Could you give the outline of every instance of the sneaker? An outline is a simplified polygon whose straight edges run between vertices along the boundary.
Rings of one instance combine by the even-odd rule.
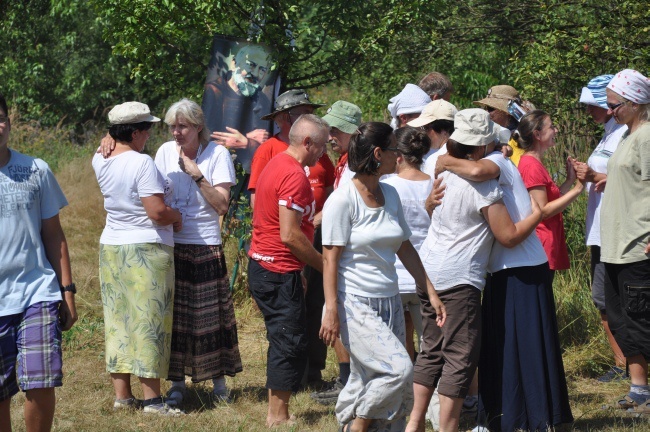
[[[622,381],[628,379],[629,377],[625,370],[614,365],[608,372],[601,376],[597,378],[597,382],[606,383],[617,381]]]
[[[324,405],[329,405],[334,404],[337,402],[339,394],[345,386],[341,381],[338,376],[331,386],[327,389],[320,392],[315,392],[310,394],[311,398],[315,400],[318,403]]]
[[[127,399],[115,399],[113,407],[114,410],[131,409],[141,409],[143,401],[135,398],[136,397],[132,397]]]
[[[466,397],[463,402],[462,411],[463,413],[474,414],[478,411],[478,397],[479,396],[476,395],[472,396],[466,396]]]
[[[165,416],[178,416],[186,413],[181,410],[170,406],[164,402],[162,397],[158,397],[144,401],[146,404],[143,409],[143,413],[155,414]]]
[[[186,392],[186,388],[176,386],[172,386],[167,393],[165,397],[165,403],[170,406],[175,407],[180,406],[183,402],[184,397]]]
[[[212,392],[212,398],[214,403],[217,404],[222,404],[220,403],[228,404],[232,404],[233,400],[230,395],[230,393],[226,388],[225,392],[217,392],[216,390]]]

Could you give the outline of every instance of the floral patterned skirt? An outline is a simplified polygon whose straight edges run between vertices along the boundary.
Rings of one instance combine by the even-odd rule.
[[[106,351],[105,356],[108,373],[126,373],[145,378],[167,378],[170,357],[174,293],[174,273],[173,248],[166,245],[154,243],[145,244],[111,245],[100,244],[99,260],[101,292],[104,314]]]

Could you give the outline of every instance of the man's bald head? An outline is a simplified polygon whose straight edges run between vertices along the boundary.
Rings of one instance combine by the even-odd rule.
[[[304,114],[297,119],[292,126],[289,132],[289,137],[290,145],[295,146],[300,146],[306,137],[312,138],[311,140],[319,142],[326,142],[328,139],[330,126],[325,120],[313,114]]]

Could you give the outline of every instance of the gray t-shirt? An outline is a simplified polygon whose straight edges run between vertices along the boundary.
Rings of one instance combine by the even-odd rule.
[[[57,215],[60,209],[68,204],[66,199],[52,172],[44,161],[11,150],[9,163],[0,169],[0,317],[21,313],[34,303],[61,300],[60,289],[56,275],[47,258],[41,236],[42,220],[51,218]]]
[[[644,123],[632,134],[626,133],[607,164],[608,175],[606,189],[602,202],[600,223],[601,227],[601,262],[620,264],[639,262],[650,258],[644,251],[650,239],[650,123]]]

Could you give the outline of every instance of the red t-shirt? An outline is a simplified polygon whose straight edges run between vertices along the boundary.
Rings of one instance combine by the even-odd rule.
[[[296,159],[285,153],[279,153],[259,176],[259,185],[256,189],[256,199],[253,214],[253,229],[251,246],[249,252],[249,257],[257,261],[267,270],[279,273],[301,270],[304,266],[280,240],[279,207],[284,206],[303,213],[300,229],[312,243],[314,234],[313,218],[314,214],[314,196],[303,168]]]
[[[550,268],[553,270],[561,270],[568,269],[570,265],[564,230],[562,213],[561,212],[556,215],[542,221],[536,228],[536,232],[543,246],[547,256]],[[560,198],[561,194],[559,187],[552,180],[548,172],[542,163],[534,157],[523,154],[520,159],[518,168],[527,189],[535,187],[543,186],[546,191],[548,203]]]
[[[305,167],[305,171],[309,179],[314,195],[316,203],[316,212],[320,212],[327,198],[327,194],[326,189],[333,186],[335,177],[333,164],[325,152],[314,167]],[[251,172],[249,180],[248,190],[255,191],[260,175],[271,159],[278,154],[283,152],[287,149],[288,144],[278,139],[276,135],[263,143],[255,152],[251,166]]]

